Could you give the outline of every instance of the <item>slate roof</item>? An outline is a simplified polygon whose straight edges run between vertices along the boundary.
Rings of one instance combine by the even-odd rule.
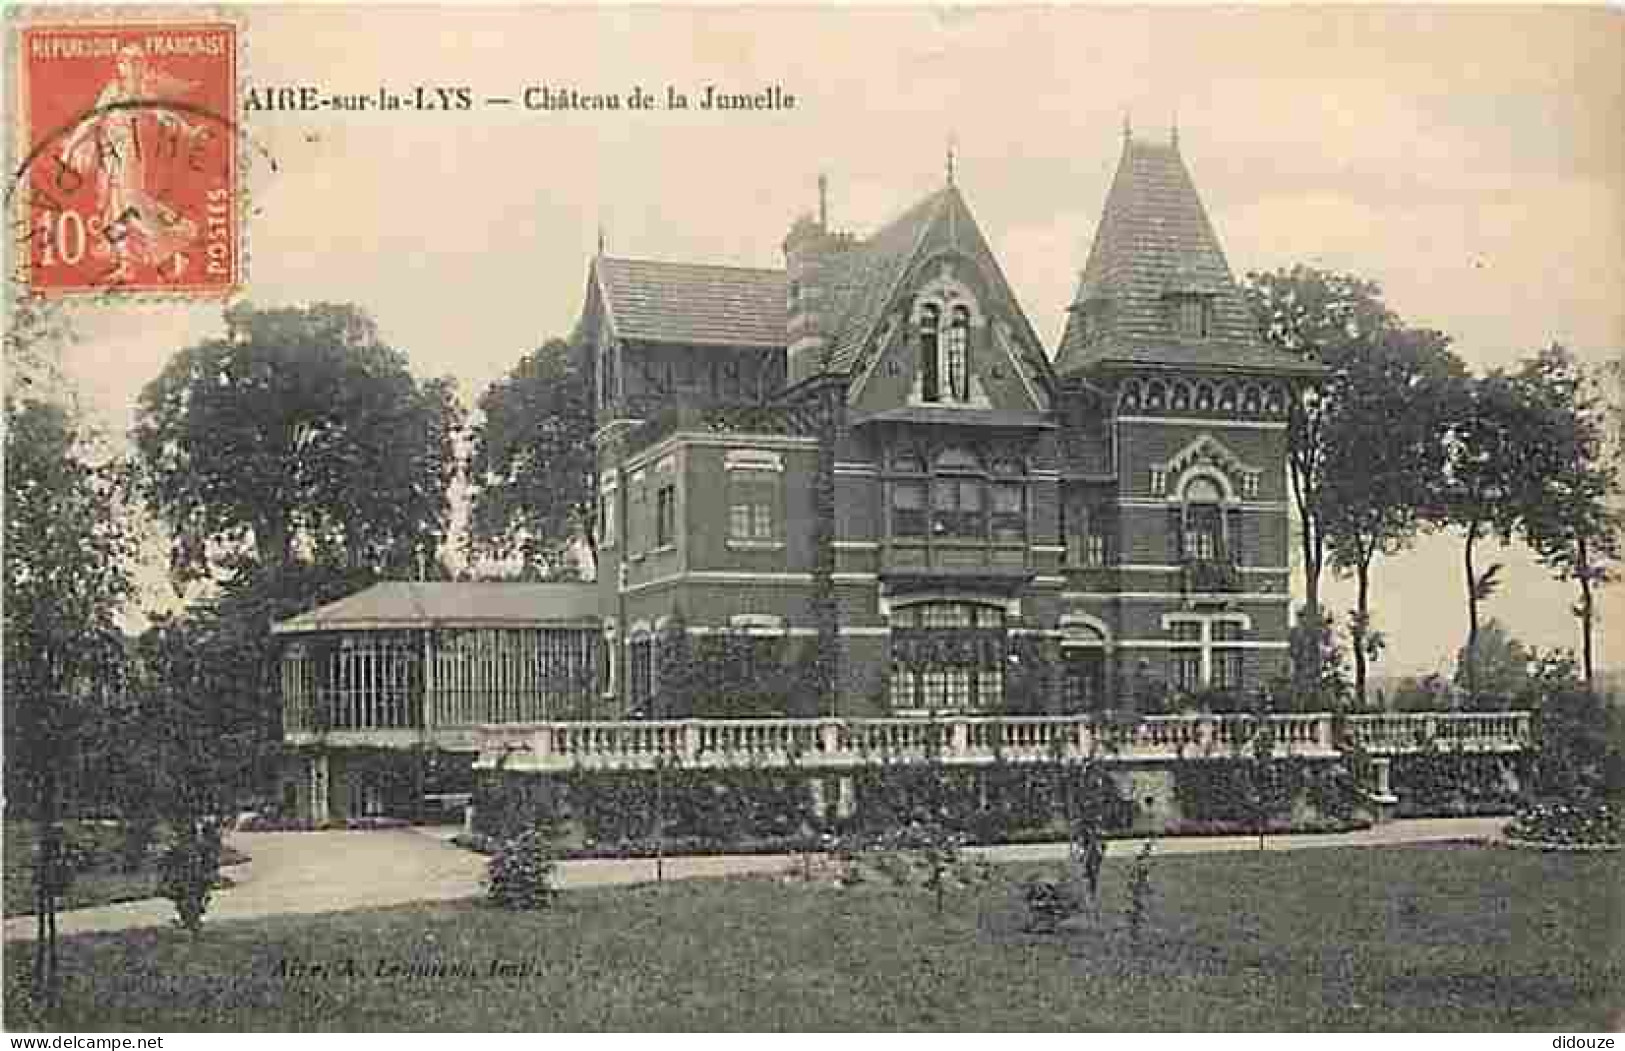
[[[1056,371],[1065,375],[1099,364],[1135,364],[1319,374],[1321,369],[1263,343],[1176,144],[1127,139],[1056,357]],[[1210,295],[1213,308],[1211,332],[1207,338],[1180,338],[1169,323],[1166,296],[1183,292]],[[1078,315],[1085,302],[1105,301],[1089,339]]]
[[[615,333],[622,339],[653,342],[724,346],[783,347],[786,341],[786,279],[783,271],[703,264],[680,263],[598,257],[593,265]]]
[[[337,630],[381,630],[438,626],[480,627],[582,624],[597,627],[600,600],[596,583],[471,582],[426,582],[384,581],[339,600],[279,622],[272,629],[276,635]]]
[[[922,200],[866,239],[823,263],[821,275],[833,322],[825,359],[826,372],[845,373],[857,363],[892,297],[931,228],[955,195],[951,188],[941,189]]]

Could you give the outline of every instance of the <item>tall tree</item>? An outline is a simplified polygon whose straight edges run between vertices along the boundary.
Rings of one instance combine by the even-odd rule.
[[[1371,578],[1374,559],[1407,548],[1427,520],[1443,482],[1446,462],[1446,437],[1455,390],[1466,378],[1466,369],[1449,348],[1449,336],[1434,330],[1406,328],[1379,331],[1359,353],[1348,355],[1342,364],[1336,413],[1327,417],[1321,431],[1324,444],[1320,518],[1334,568],[1357,579],[1356,608],[1350,620],[1355,700],[1362,707],[1366,700],[1368,663],[1380,653],[1382,637],[1371,625]]]
[[[35,990],[53,1005],[56,989],[55,912],[69,872],[63,848],[61,818],[69,771],[79,751],[87,724],[121,683],[125,669],[124,639],[115,618],[130,590],[131,535],[120,513],[123,471],[118,463],[94,463],[87,455],[87,432],[68,404],[41,395],[41,386],[26,381],[7,389],[5,400],[5,476],[3,632],[3,691],[7,737],[6,794],[40,824],[40,852],[35,864],[37,934],[34,967]],[[11,312],[5,347],[8,366],[23,380],[48,368],[52,343],[63,335],[60,316],[48,307]]]
[[[1521,389],[1501,371],[1494,371],[1481,378],[1461,383],[1450,406],[1444,483],[1432,513],[1440,521],[1462,531],[1468,630],[1461,679],[1470,703],[1475,703],[1479,684],[1476,671],[1482,605],[1499,589],[1502,565],[1496,562],[1480,570],[1477,559],[1480,541],[1493,537],[1509,540],[1518,526],[1523,493],[1529,491],[1531,472],[1538,469],[1531,439],[1530,413]]]
[[[478,401],[483,418],[475,427],[470,473],[474,487],[470,541],[476,554],[521,559],[530,575],[558,576],[573,565],[571,550],[584,545],[596,566],[596,478],[590,377],[584,356],[572,342],[554,339],[522,358],[509,374],[491,386]]]
[[[226,310],[227,336],[179,352],[141,394],[134,436],[148,502],[172,530],[174,565],[181,574],[198,574],[239,565],[246,550],[262,568],[286,566],[300,553],[316,560],[408,573],[436,551],[447,530],[450,486],[457,472],[455,438],[463,419],[450,378],[419,382],[409,373],[404,355],[382,343],[372,319],[353,305],[321,305],[258,311],[245,304]]]
[[[1520,500],[1519,523],[1523,538],[1559,579],[1573,580],[1580,594],[1573,610],[1581,625],[1583,675],[1587,685],[1595,685],[1595,654],[1596,591],[1614,577],[1614,564],[1621,558],[1621,516],[1609,503],[1619,483],[1617,464],[1608,456],[1606,406],[1598,386],[1568,351],[1556,344],[1526,360],[1512,377],[1530,414],[1526,439],[1533,461]]]
[[[1290,354],[1323,365],[1329,370],[1320,385],[1307,387],[1293,402],[1288,431],[1288,468],[1300,529],[1300,544],[1306,580],[1306,613],[1310,624],[1317,623],[1321,613],[1320,581],[1327,564],[1328,540],[1323,509],[1327,469],[1325,432],[1330,422],[1340,414],[1348,364],[1367,348],[1375,335],[1396,326],[1397,320],[1382,302],[1378,284],[1356,276],[1299,265],[1271,272],[1247,274],[1244,290],[1266,342]],[[1296,673],[1304,683],[1318,679],[1318,669],[1311,667]]]

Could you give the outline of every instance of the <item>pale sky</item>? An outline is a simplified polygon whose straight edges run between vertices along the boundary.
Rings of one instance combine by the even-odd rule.
[[[1484,8],[693,9],[248,8],[246,79],[251,86],[314,85],[329,93],[467,85],[475,96],[518,96],[529,85],[612,93],[784,88],[797,102],[786,112],[539,112],[246,114],[246,127],[278,164],[252,170],[247,298],[262,305],[348,300],[368,309],[421,375],[455,375],[468,404],[531,347],[574,326],[600,223],[612,255],[777,266],[789,222],[814,207],[816,174],[829,173],[832,223],[864,234],[942,184],[947,141],[956,141],[958,182],[1033,323],[1053,351],[1121,146],[1125,113],[1139,136],[1166,136],[1176,113],[1183,151],[1236,274],[1305,262],[1373,277],[1408,322],[1447,330],[1472,367],[1498,367],[1556,339],[1593,361],[1623,353],[1625,334],[1625,15],[1617,8]],[[221,329],[217,305],[78,306],[79,344],[68,367],[108,430],[126,430],[136,394],[175,350]],[[1392,640],[1382,673],[1447,668],[1464,632],[1459,542],[1437,538],[1378,566],[1377,624]],[[1507,588],[1488,608],[1530,644],[1577,646],[1570,589],[1511,551]],[[1610,598],[1616,624],[1625,620],[1618,590]]]

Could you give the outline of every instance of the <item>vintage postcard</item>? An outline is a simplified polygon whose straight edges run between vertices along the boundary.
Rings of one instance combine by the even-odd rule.
[[[5,10],[5,1026],[41,1031],[962,1031],[1539,1033],[1559,1048],[1596,1047],[1624,1022],[1625,510],[1625,15],[1611,7],[1052,6],[16,5]]]

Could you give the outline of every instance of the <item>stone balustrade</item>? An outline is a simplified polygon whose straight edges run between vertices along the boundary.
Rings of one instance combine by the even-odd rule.
[[[480,767],[549,772],[577,769],[630,769],[651,767],[662,757],[685,766],[770,766],[837,767],[923,758],[936,753],[949,763],[1061,760],[1093,756],[1126,761],[1164,761],[1184,757],[1221,757],[1252,753],[1260,721],[1245,714],[1200,714],[1113,721],[1086,716],[721,720],[513,723],[479,726],[473,734]],[[1514,752],[1533,746],[1530,712],[1356,715],[1346,718],[1345,737],[1375,755],[1388,755],[1432,747],[1448,750]],[[1266,724],[1274,754],[1327,758],[1339,754],[1332,714],[1312,713],[1269,716]]]

